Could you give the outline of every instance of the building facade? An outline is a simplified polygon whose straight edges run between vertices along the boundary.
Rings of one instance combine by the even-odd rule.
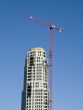
[[[21,110],[48,110],[49,108],[49,95],[48,80],[48,69],[47,62],[46,53],[44,49],[42,48],[34,48],[30,49],[27,53],[25,61],[24,70],[24,83],[23,88],[22,95]]]

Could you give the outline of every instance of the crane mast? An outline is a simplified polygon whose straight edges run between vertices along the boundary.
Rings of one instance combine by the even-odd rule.
[[[25,17],[30,19],[31,20],[32,20],[41,24],[49,27],[50,31],[50,43],[49,56],[49,64],[50,62],[49,67],[50,80],[50,84],[49,87],[50,85],[50,89],[49,100],[48,98],[49,102],[48,102],[50,106],[48,107],[50,107],[49,110],[52,110],[52,77],[53,73],[52,75],[53,71],[53,67],[52,69],[53,65],[53,35],[52,37],[53,30],[55,30],[59,32],[62,32],[64,30],[56,25],[53,25],[52,21],[51,19],[50,23],[47,23],[41,20],[35,18],[27,14],[25,14]]]
[[[52,34],[52,28],[50,26],[50,44],[49,57],[49,64],[50,62],[49,67],[49,69],[50,73],[49,71],[50,75],[49,73],[50,77],[50,86],[49,84],[50,88],[50,95],[49,100],[50,106],[50,110],[52,110],[52,74],[53,70],[52,72],[53,60],[53,47],[52,43],[53,39]]]

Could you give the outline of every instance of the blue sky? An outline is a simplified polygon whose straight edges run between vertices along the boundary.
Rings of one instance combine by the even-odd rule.
[[[53,64],[54,65],[53,70],[53,109],[58,110],[83,110],[83,1],[81,0],[0,0],[0,110],[20,110],[21,108],[21,94],[23,86],[23,81],[24,61],[25,57],[28,50],[33,47],[43,47],[47,51],[47,55],[48,57],[49,43],[49,28],[46,27],[42,25],[29,20],[25,18],[24,13],[28,13],[38,18],[47,22],[49,22],[51,17],[52,19],[54,24],[58,24],[62,26],[64,28],[64,32],[63,33],[59,33],[55,31],[53,34],[53,49],[54,53]]]

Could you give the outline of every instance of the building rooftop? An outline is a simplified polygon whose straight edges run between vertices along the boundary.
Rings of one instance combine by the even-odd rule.
[[[30,51],[42,51],[40,50],[45,51],[44,49],[40,47],[35,47],[37,48],[31,48]]]

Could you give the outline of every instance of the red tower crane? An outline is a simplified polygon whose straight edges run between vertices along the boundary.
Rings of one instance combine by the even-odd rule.
[[[50,43],[49,56],[49,64],[50,62],[49,66],[50,80],[50,92],[49,97],[50,95],[49,100],[50,106],[50,110],[52,110],[52,74],[53,70],[52,72],[53,60],[53,38],[52,34],[53,30],[55,30],[59,32],[62,32],[64,30],[56,25],[53,25],[52,21],[51,19],[50,23],[47,23],[41,20],[37,19],[36,18],[31,16],[27,14],[25,14],[25,17],[31,19],[29,20],[34,20],[34,21],[49,27],[50,31]]]

